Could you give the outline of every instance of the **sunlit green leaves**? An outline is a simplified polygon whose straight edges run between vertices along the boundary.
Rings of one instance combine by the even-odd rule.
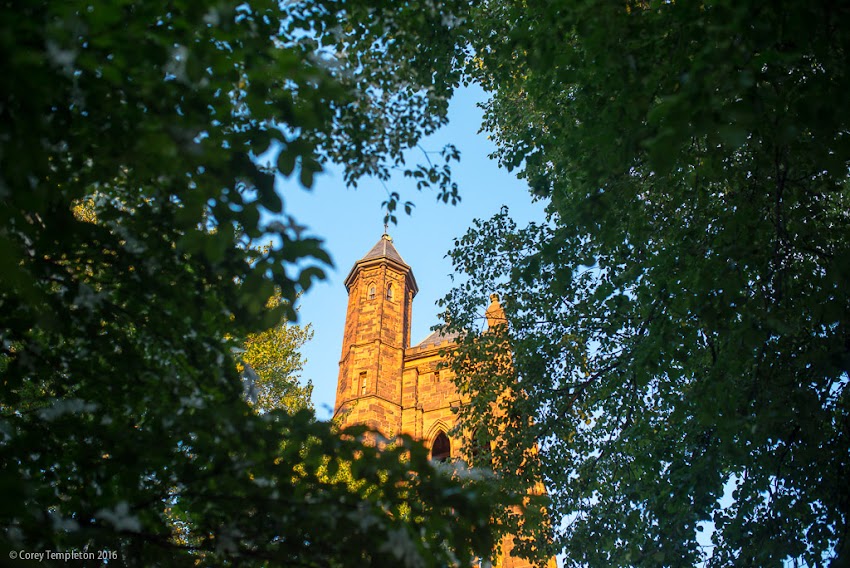
[[[283,321],[265,331],[255,334],[249,335],[242,347],[241,359],[243,363],[249,365],[257,375],[256,383],[250,386],[257,391],[255,407],[259,412],[268,412],[277,409],[293,412],[303,409],[312,409],[312,384],[310,380],[304,385],[300,384],[300,376],[305,362],[300,352],[304,344],[312,338],[313,331],[311,325],[301,326]],[[277,297],[270,307],[275,307],[281,303]],[[280,310],[279,315],[286,313]]]

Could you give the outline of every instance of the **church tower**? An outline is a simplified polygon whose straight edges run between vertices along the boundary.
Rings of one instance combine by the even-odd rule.
[[[456,345],[457,335],[434,331],[416,345],[410,346],[412,303],[418,289],[411,267],[405,263],[393,244],[392,238],[386,232],[374,247],[353,266],[345,281],[349,297],[343,339],[334,415],[342,426],[363,424],[389,438],[405,433],[423,442],[436,462],[464,458],[460,451],[462,444],[453,431],[456,419],[455,410],[465,402],[455,386],[451,370],[445,367],[445,352]],[[494,564],[495,568],[531,568],[530,562],[512,555],[513,537],[507,534],[502,543],[502,555]],[[490,328],[506,324],[505,314],[495,293],[485,314]],[[553,557],[547,564],[547,568],[558,568]]]
[[[411,314],[412,301],[418,289],[411,267],[406,264],[394,246],[391,237],[385,233],[370,251],[355,263],[345,281],[349,296],[341,357],[334,415],[340,417],[342,425],[365,424],[390,437],[400,433],[402,410],[402,374],[405,350],[410,346]]]

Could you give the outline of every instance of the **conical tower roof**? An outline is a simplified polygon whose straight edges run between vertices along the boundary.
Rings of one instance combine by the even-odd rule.
[[[394,261],[408,268],[411,268],[404,261],[394,246],[392,239],[387,233],[384,233],[381,238],[361,260],[362,261],[381,258],[386,258]]]
[[[359,260],[354,265],[345,280],[346,289],[349,289],[358,271],[365,266],[387,262],[408,276],[410,289],[413,291],[414,295],[419,291],[411,268],[403,259],[394,246],[392,237],[388,234],[384,233],[376,244]]]

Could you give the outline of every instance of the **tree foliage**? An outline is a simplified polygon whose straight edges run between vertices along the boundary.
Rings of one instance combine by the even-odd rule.
[[[343,440],[308,412],[255,414],[244,401],[234,353],[242,339],[294,315],[295,297],[323,275],[331,260],[318,239],[306,236],[285,207],[281,187],[309,187],[326,162],[340,163],[350,185],[366,174],[386,178],[393,168],[405,169],[404,151],[445,121],[446,100],[456,82],[453,30],[442,18],[464,8],[453,1],[427,7],[366,1],[322,2],[69,1],[5,2],[0,10],[1,94],[0,112],[0,373],[3,382],[0,403],[0,540],[8,550],[111,550],[127,565],[274,564],[295,566],[388,565],[441,565],[489,549],[490,502],[484,488],[469,491],[429,467],[425,451],[406,440],[389,449],[362,445],[356,430]],[[355,486],[333,480],[340,461],[364,484]],[[251,248],[272,238],[274,244],[257,258]],[[273,308],[265,306],[277,288],[285,301]],[[448,180],[439,191],[456,193]]]
[[[543,474],[562,523],[557,537],[571,565],[612,566],[778,566],[800,562],[813,566],[848,565],[850,525],[850,388],[850,215],[850,110],[843,102],[850,86],[846,55],[850,49],[848,5],[830,2],[642,2],[562,3],[499,1],[482,4],[469,31],[474,53],[468,73],[493,93],[485,108],[485,126],[497,144],[496,157],[507,169],[518,168],[536,197],[548,201],[548,223],[516,227],[506,211],[469,229],[451,254],[456,268],[470,277],[447,298],[453,327],[472,330],[486,294],[498,288],[505,300],[516,375],[509,380],[468,373],[462,385],[476,402],[464,416],[471,426],[512,416],[529,417],[502,430],[502,457],[539,443]],[[468,340],[456,359],[458,375],[489,356],[485,342]],[[493,410],[499,388],[517,379],[523,394],[508,409]]]
[[[282,320],[277,326],[248,336],[242,346],[241,362],[237,369],[245,375],[246,365],[250,367],[249,399],[257,411],[266,412],[276,409],[283,409],[289,412],[293,412],[304,409],[313,409],[311,398],[313,388],[312,381],[308,380],[306,384],[302,385],[300,379],[306,361],[300,352],[302,346],[312,338],[313,332],[311,323],[303,326]],[[274,307],[282,300],[276,295],[269,303],[269,307]]]

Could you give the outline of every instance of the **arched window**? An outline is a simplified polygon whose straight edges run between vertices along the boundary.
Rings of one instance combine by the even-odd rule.
[[[386,295],[386,299],[388,300],[392,300],[393,298],[393,288],[391,283],[387,285]]]
[[[451,447],[450,440],[444,432],[440,431],[434,440],[431,451],[431,459],[435,461],[445,462],[451,457]]]
[[[376,296],[376,288],[374,284],[371,284],[368,289],[368,299],[370,300],[374,300]]]

